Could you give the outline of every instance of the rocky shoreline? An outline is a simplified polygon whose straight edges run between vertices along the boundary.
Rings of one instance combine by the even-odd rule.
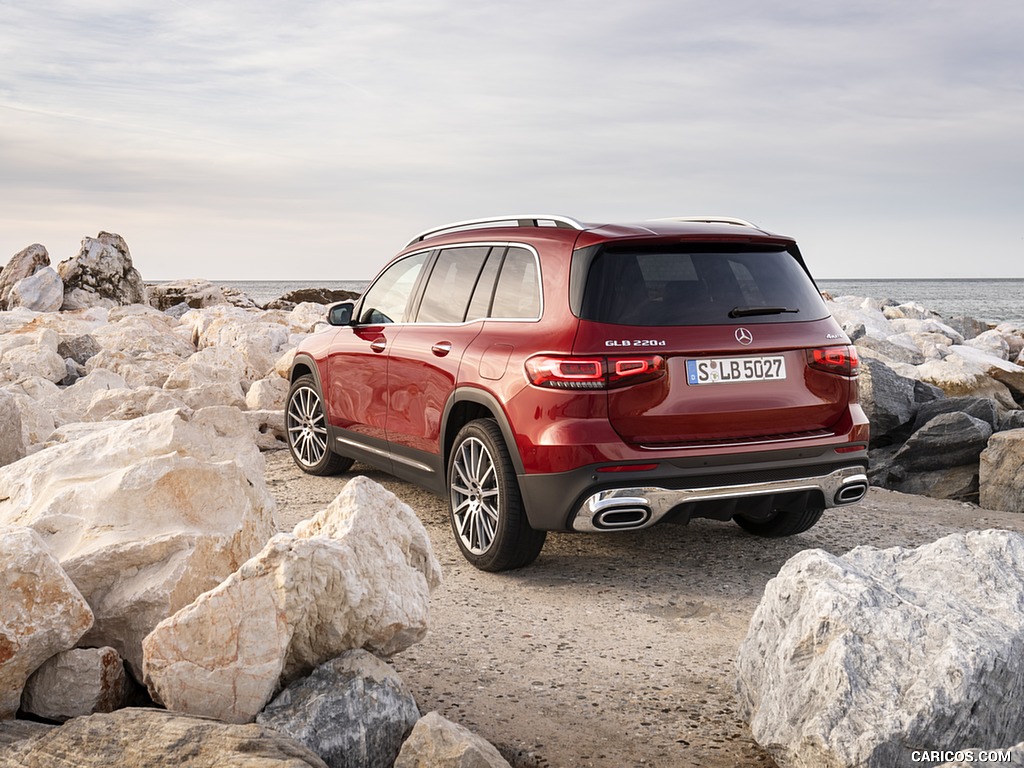
[[[43,245],[19,252],[0,273],[0,561],[5,598],[0,612],[0,766],[45,764],[75,754],[81,765],[109,764],[133,753],[134,734],[146,732],[146,750],[202,747],[211,766],[245,753],[251,765],[411,766],[510,765],[491,745],[437,714],[423,713],[386,659],[418,642],[427,631],[430,593],[440,582],[440,567],[415,512],[375,483],[352,480],[335,500],[289,531],[279,532],[277,505],[267,490],[262,452],[283,449],[287,373],[297,343],[325,326],[324,304],[352,294],[298,291],[260,308],[246,295],[194,279],[146,287],[119,235],[83,239],[81,253],[53,268]],[[1012,512],[1024,511],[1019,475],[1024,453],[1024,329],[939,316],[920,305],[859,297],[825,297],[861,355],[860,396],[872,423],[871,476],[873,485]],[[317,736],[346,729],[350,740],[337,749]],[[745,700],[752,721],[760,704],[752,693]],[[765,634],[746,642],[761,657]],[[373,745],[374,755],[358,754],[354,744]],[[766,687],[749,669],[752,690]],[[83,738],[96,747],[81,754]],[[1011,546],[989,537],[986,546]]]

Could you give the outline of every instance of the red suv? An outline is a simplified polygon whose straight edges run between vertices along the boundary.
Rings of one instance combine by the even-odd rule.
[[[539,555],[547,531],[621,531],[698,517],[735,521],[754,535],[786,536],[810,529],[827,507],[858,502],[867,491],[868,420],[858,403],[858,357],[843,330],[830,315],[794,241],[733,218],[683,218],[627,224],[585,224],[563,216],[533,215],[466,221],[422,232],[382,270],[360,299],[329,308],[330,329],[302,342],[293,362],[286,417],[291,452],[300,469],[316,475],[343,472],[357,459],[448,497],[453,532],[466,558],[480,569],[497,571],[525,566]]]

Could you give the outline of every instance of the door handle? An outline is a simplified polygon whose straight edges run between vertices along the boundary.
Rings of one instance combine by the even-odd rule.
[[[451,342],[447,341],[442,341],[434,344],[431,348],[432,353],[436,356],[443,357],[450,353],[452,346]]]
[[[370,347],[373,352],[379,353],[384,351],[386,347],[386,339],[382,336],[375,339],[370,343]]]

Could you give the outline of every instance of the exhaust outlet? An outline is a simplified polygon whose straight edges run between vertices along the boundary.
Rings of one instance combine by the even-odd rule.
[[[868,484],[861,482],[847,484],[838,490],[834,498],[836,504],[850,504],[861,500],[866,495],[868,488]]]
[[[651,510],[641,507],[620,507],[607,509],[597,514],[593,520],[594,526],[600,529],[609,530],[625,530],[643,527],[651,519]]]

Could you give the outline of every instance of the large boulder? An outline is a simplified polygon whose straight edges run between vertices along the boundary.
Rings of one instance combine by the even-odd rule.
[[[417,722],[394,764],[395,768],[512,768],[495,747],[463,726],[452,722],[435,712],[430,712]]]
[[[149,768],[153,766],[182,766],[188,768],[213,768],[223,766],[236,766],[248,768],[326,768],[325,763],[305,747],[267,727],[258,725],[232,725],[155,709],[129,708],[111,712],[76,718],[63,725],[13,743],[0,754],[0,768],[52,768],[56,766],[73,766],[77,768]]]
[[[894,461],[908,471],[916,471],[944,469],[975,463],[994,431],[989,423],[963,412],[951,412],[937,415],[911,435],[894,457]]]
[[[153,698],[172,710],[212,716],[230,722],[250,722],[280,688],[348,649],[363,648],[387,657],[422,639],[427,630],[430,591],[440,583],[440,569],[424,528],[412,510],[383,487],[361,476],[351,479],[329,507],[296,527],[292,534],[277,534],[264,549],[221,584],[158,625],[144,641],[146,683]]]
[[[342,289],[333,289],[322,287],[309,287],[292,290],[283,294],[265,305],[264,309],[276,309],[291,310],[297,305],[304,303],[313,303],[321,305],[325,305],[348,300],[353,300],[359,297],[360,293]]]
[[[182,304],[194,309],[229,303],[220,287],[216,286],[208,280],[194,279],[182,280],[151,284],[146,287],[146,300],[150,305],[159,310],[164,311]]]
[[[59,383],[67,374],[65,362],[58,352],[59,336],[54,331],[47,329],[35,330],[28,329],[0,336],[0,386],[4,383],[16,383],[32,377],[42,377],[54,383]]]
[[[96,624],[82,642],[95,646],[112,646],[124,657],[135,675],[141,679],[143,638],[162,620],[221,582],[262,547],[276,529],[275,504],[265,485],[263,460],[252,441],[252,427],[240,412],[216,414],[213,420],[203,410],[190,417],[181,411],[167,411],[89,433],[73,441],[45,449],[0,470],[0,524],[32,526],[44,539],[95,612]]]
[[[256,722],[269,726],[305,745],[322,758],[330,768],[392,768],[404,741],[421,715],[414,698],[396,672],[387,664],[366,651],[354,649],[317,667],[310,676],[292,682],[258,715]]]
[[[122,305],[145,303],[145,287],[141,275],[134,267],[127,244],[120,235],[100,232],[96,238],[87,237],[82,240],[79,254],[59,263],[57,270],[64,283],[64,300],[62,310],[69,311],[92,307],[113,307]]]
[[[979,499],[979,470],[977,461],[969,464],[934,470],[907,472],[898,467],[890,468],[888,474],[883,478],[873,477],[872,483],[886,488],[904,493],[967,502],[977,503]]]
[[[942,360],[929,360],[917,368],[919,379],[940,387],[948,396],[972,396],[993,398],[1003,409],[1015,409],[1019,407],[1014,398],[1024,392],[1024,368],[980,350],[962,345],[951,346],[948,355]]]
[[[1018,743],[1024,733],[1024,716],[1018,704],[1024,692],[1024,668],[1017,662],[1024,650],[1024,535],[995,530],[953,535],[918,549],[859,547],[840,557],[818,550],[806,550],[791,558],[768,584],[738,653],[738,687],[741,715],[749,721],[753,735],[782,768],[830,766],[897,767],[913,765],[909,744],[954,751],[967,745],[995,747]]]
[[[25,685],[21,700],[21,708],[24,712],[53,721],[62,722],[72,718],[102,712],[111,712],[126,705],[131,688],[122,659],[113,647],[99,648],[76,648],[55,654],[34,672]]]
[[[871,423],[871,437],[872,445],[883,445],[900,437],[907,426],[912,423],[918,407],[915,397],[914,381],[896,374],[887,364],[875,359],[865,359],[861,367],[860,388],[861,403]]]
[[[62,280],[55,270],[47,265],[32,275],[21,279],[12,286],[7,298],[8,308],[21,307],[40,312],[57,312],[63,304],[64,285]]]
[[[8,304],[9,296],[15,284],[25,278],[30,277],[40,270],[50,265],[50,259],[46,248],[40,244],[33,244],[14,255],[0,273],[0,311],[13,308]]]
[[[1002,420],[1001,413],[995,402],[987,398],[963,396],[959,397],[940,398],[921,404],[918,410],[912,427],[915,432],[938,415],[949,413],[961,412],[986,422],[995,431],[999,431]]]
[[[93,615],[82,595],[65,573],[40,536],[32,529],[21,527],[0,527],[0,665],[0,719],[13,718],[19,707],[23,688],[30,675],[52,655],[71,648],[92,625]],[[7,488],[1,481],[0,488]]]
[[[984,508],[1015,512],[1024,512],[1024,485],[1021,481],[1024,464],[1024,429],[1015,429],[994,434],[980,457],[980,505]]]

